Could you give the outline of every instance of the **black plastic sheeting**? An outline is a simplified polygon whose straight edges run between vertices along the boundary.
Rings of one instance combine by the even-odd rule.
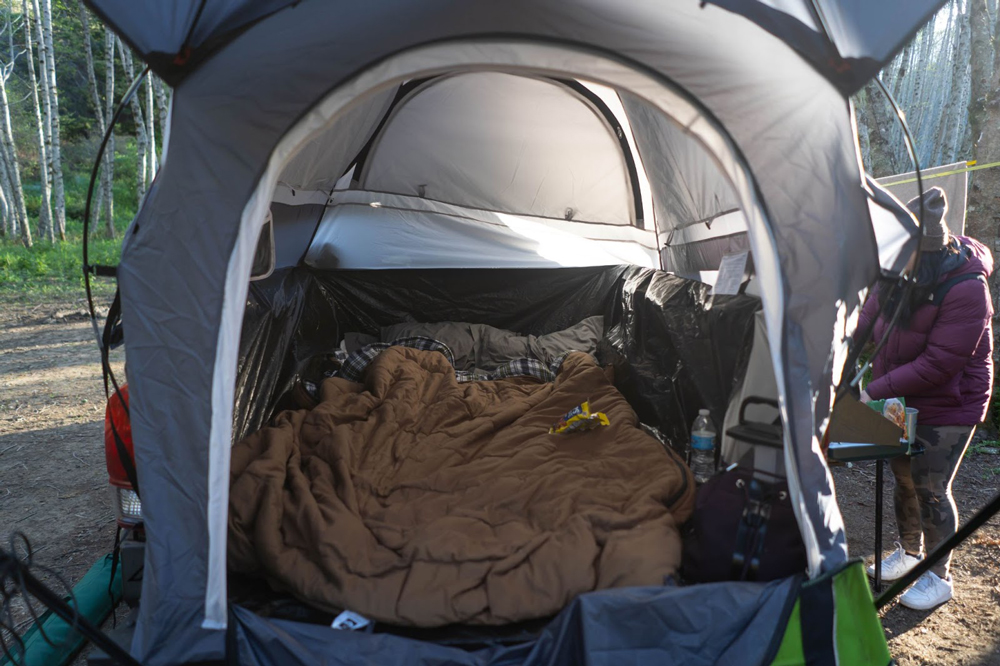
[[[700,408],[708,408],[719,430],[731,397],[745,373],[753,334],[753,317],[760,304],[759,299],[743,296],[710,296],[707,285],[657,271],[633,271],[626,276],[621,287],[619,311],[599,347],[600,361],[614,365],[616,386],[630,402],[642,422],[656,427],[675,449],[682,453],[690,437],[690,427]]]
[[[562,330],[593,314],[605,316],[606,335],[599,347],[599,362],[615,366],[616,384],[645,423],[658,428],[678,451],[686,448],[690,426],[700,408],[710,408],[717,427],[745,369],[753,333],[753,314],[760,306],[759,300],[745,295],[711,297],[708,285],[649,269],[621,266],[553,269],[452,269],[373,271],[318,271],[307,268],[284,269],[250,286],[239,357],[234,432],[237,440],[261,427],[284,404],[280,400],[312,357],[333,352],[347,332],[377,333],[380,327],[404,321],[462,321],[483,323],[521,333],[537,335]]]
[[[631,588],[594,592],[579,596],[532,640],[517,645],[486,647],[475,651],[397,636],[390,633],[335,630],[328,626],[266,619],[236,605],[231,611],[229,659],[244,666],[293,665],[352,666],[362,664],[404,664],[415,666],[559,666],[639,664],[683,664],[693,666],[751,666],[770,663],[777,650],[801,584],[800,576],[770,583],[728,583],[681,587],[676,586]]]

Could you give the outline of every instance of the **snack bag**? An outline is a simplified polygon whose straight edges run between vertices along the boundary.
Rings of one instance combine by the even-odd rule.
[[[571,410],[550,427],[549,434],[566,434],[574,432],[580,432],[603,426],[609,425],[609,421],[606,415],[600,412],[591,412],[589,401],[585,402]]]
[[[869,407],[880,413],[887,419],[894,423],[904,431],[903,439],[906,439],[905,399],[901,398],[892,398],[888,399],[868,402]]]
[[[885,401],[882,412],[883,416],[894,423],[899,427],[905,431],[905,404],[902,399],[891,398]]]

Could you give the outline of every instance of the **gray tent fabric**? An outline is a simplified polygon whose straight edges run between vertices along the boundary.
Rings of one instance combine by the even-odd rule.
[[[246,666],[264,666],[270,664],[313,666],[345,666],[406,663],[415,666],[450,665],[461,666],[616,666],[627,663],[683,664],[694,666],[742,666],[766,664],[776,650],[780,636],[774,639],[775,627],[784,627],[799,590],[801,579],[795,577],[771,583],[708,584],[695,587],[634,588],[588,593],[577,598],[532,641],[509,647],[495,647],[472,651],[390,635],[334,630],[328,627],[281,621],[267,621],[238,606],[233,609],[236,622],[234,642],[237,662]]]
[[[359,181],[363,189],[424,197],[433,200],[508,213],[627,225],[635,218],[629,180],[619,143],[610,126],[568,89],[556,83],[492,72],[478,72],[438,78],[414,93],[392,113],[372,150]]]
[[[132,0],[87,0],[86,4],[136,50],[142,59],[153,66],[154,71],[170,83],[174,83],[192,56],[188,51],[208,46],[211,42],[232,34],[254,21],[294,2],[295,0],[179,0],[173,2],[136,2]]]
[[[865,0],[707,0],[747,17],[797,49],[829,79],[842,84],[845,94],[851,94],[864,85],[932,13],[945,4],[945,0],[885,0],[875,3]],[[213,41],[223,40],[251,22],[282,8],[294,4],[295,0],[188,0],[170,3],[147,2],[137,3],[132,0],[86,0],[87,4],[138,51],[144,60],[153,64],[155,72],[171,82],[185,73],[186,56],[179,64],[161,56],[176,56],[185,48],[197,49]]]
[[[628,264],[657,268],[654,232],[616,224],[599,224],[508,214],[447,204],[431,199],[361,190],[333,192],[304,259],[306,265],[326,269],[460,268],[548,267]]]
[[[916,250],[918,243],[917,238],[918,228],[916,220],[903,203],[892,193],[869,176],[866,176],[866,185],[871,194],[869,200],[869,210],[872,220],[872,226],[878,248],[880,265],[885,275],[895,277],[901,275],[909,259]],[[963,196],[961,216],[964,220],[964,198]]]
[[[327,104],[362,103],[408,79],[446,72],[494,69],[515,73],[593,79],[670,116],[685,144],[707,151],[742,208],[761,286],[785,429],[790,486],[814,576],[847,560],[846,541],[831,478],[818,444],[831,410],[834,369],[842,367],[851,316],[880,267],[848,103],[841,92],[780,39],[735,13],[685,0],[647,0],[625,3],[590,0],[511,0],[502,4],[449,1],[356,3],[305,0],[263,18],[245,2],[207,3],[203,15],[214,18],[193,32],[205,41],[237,26],[243,29],[184,79],[174,92],[168,157],[126,237],[119,274],[128,348],[132,424],[148,542],[139,622],[132,650],[150,665],[217,658],[223,654],[227,619],[225,563],[226,507],[235,361],[253,249],[273,192],[261,190],[262,178],[275,176],[300,147],[289,143],[310,124],[338,120],[321,116]],[[192,23],[197,2],[167,4],[90,0],[145,53],[170,53]],[[342,175],[355,154],[323,154],[323,167]]]
[[[710,221],[722,214],[740,208],[740,202],[716,163],[685,131],[660,113],[656,112],[633,94],[623,93],[621,97],[625,108],[630,117],[638,148],[653,188],[654,205],[657,210],[657,218],[664,230],[674,230]]]
[[[827,78],[838,85],[845,95],[851,95],[865,85],[932,14],[945,4],[946,0],[826,0],[706,0],[745,16],[798,50]]]

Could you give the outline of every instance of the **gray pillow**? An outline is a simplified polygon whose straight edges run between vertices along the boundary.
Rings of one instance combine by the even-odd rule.
[[[455,357],[456,370],[472,370],[475,362],[475,354],[481,325],[451,322],[431,323],[406,322],[381,328],[380,337],[382,342],[390,342],[402,338],[420,336],[431,338],[444,343],[450,347]]]
[[[529,335],[529,342],[532,352],[532,356],[550,363],[558,356],[566,351],[580,351],[595,355],[598,344],[604,334],[604,316],[592,316],[564,330],[543,335],[533,339]]]
[[[565,330],[539,336],[523,335],[486,325],[456,322],[424,323],[407,322],[382,328],[380,337],[383,342],[390,342],[396,339],[413,336],[424,336],[438,340],[448,345],[454,353],[456,368],[462,370],[477,368],[483,370],[492,370],[508,361],[520,358],[535,358],[548,364],[565,351],[579,351],[594,354],[604,331],[604,321],[602,316],[593,316]]]

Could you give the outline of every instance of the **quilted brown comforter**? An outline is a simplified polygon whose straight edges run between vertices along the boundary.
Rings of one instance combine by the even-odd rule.
[[[315,409],[281,413],[275,423],[234,446],[232,454],[228,552],[230,566],[237,571],[266,577],[272,585],[326,610],[349,609],[380,621],[406,625],[437,626],[452,623],[500,624],[554,614],[580,593],[614,586],[659,585],[679,567],[681,548],[677,525],[690,515],[695,485],[683,461],[638,427],[634,412],[589,355],[574,353],[567,358],[555,382],[545,384],[525,378],[458,384],[453,368],[442,354],[393,346],[369,365],[364,385],[332,377],[322,384],[322,402]],[[568,435],[548,434],[548,427],[563,414],[586,399],[611,419],[609,427]]]

